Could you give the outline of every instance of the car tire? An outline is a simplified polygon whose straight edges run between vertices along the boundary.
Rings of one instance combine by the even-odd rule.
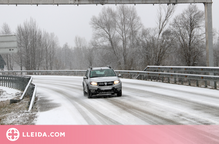
[[[92,94],[90,90],[88,88],[88,98],[92,98]]]
[[[117,94],[118,97],[121,97],[122,95],[122,90],[120,90]]]
[[[83,84],[83,94],[85,97],[87,93],[85,92],[85,88]]]

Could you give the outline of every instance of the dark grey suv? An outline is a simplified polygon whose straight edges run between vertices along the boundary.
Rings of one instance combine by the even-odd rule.
[[[114,71],[111,67],[90,67],[86,72],[85,76],[83,77],[83,81],[82,86],[83,84],[83,89],[84,95],[88,94],[88,98],[90,98],[94,95],[96,96],[101,95],[99,96],[108,95],[112,95],[117,94],[117,96],[122,96],[122,85],[121,81]]]

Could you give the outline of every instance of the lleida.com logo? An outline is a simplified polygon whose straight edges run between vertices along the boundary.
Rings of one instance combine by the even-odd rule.
[[[7,130],[6,135],[7,139],[10,141],[16,141],[20,138],[18,137],[27,138],[36,138],[40,137],[47,138],[59,138],[63,137],[64,139],[65,135],[65,132],[49,132],[51,133],[43,132],[22,132],[20,135],[20,132],[15,128],[11,128]]]
[[[15,141],[18,140],[20,135],[19,131],[15,128],[11,128],[7,130],[6,135],[7,139],[11,141]]]

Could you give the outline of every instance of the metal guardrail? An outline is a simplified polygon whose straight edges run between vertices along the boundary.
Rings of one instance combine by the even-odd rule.
[[[17,89],[21,91],[24,91],[26,87],[26,86],[31,78],[30,76],[16,76],[4,75],[0,75],[0,85],[3,86],[11,88]]]
[[[163,83],[164,82],[164,78],[167,78],[168,83],[170,83],[170,78],[174,78],[174,83],[176,83],[177,79],[183,84],[184,79],[187,79],[188,81],[188,85],[191,86],[191,80],[195,80],[196,82],[196,86],[199,86],[199,81],[204,81],[205,85],[206,88],[208,84],[208,81],[213,81],[214,83],[214,89],[217,89],[217,83],[219,80],[219,76],[212,75],[219,73],[219,67],[197,67],[179,66],[181,67],[175,66],[148,66],[148,67],[144,69],[147,71],[133,71],[117,70],[116,72],[123,74],[136,75],[138,76],[135,78],[143,77],[141,76],[145,77],[140,79],[153,79],[157,80],[161,79]],[[169,73],[169,71],[173,72],[175,73]],[[134,76],[129,76],[130,78]],[[156,72],[151,72],[151,71],[155,71]],[[197,74],[200,73],[202,74]]]
[[[201,75],[199,74],[203,75],[207,75],[212,76],[217,75],[218,77],[219,73],[219,67],[208,67],[192,66],[147,66],[146,70],[148,71],[163,72],[168,72],[181,73],[196,74]],[[205,87],[207,87],[207,81],[211,81],[209,82],[211,86],[213,86],[216,90],[217,88],[217,81],[215,80],[206,80],[205,83]],[[197,87],[198,85],[198,79],[196,83]]]
[[[9,74],[13,75],[11,74],[16,75],[79,75],[83,74],[84,75],[86,71],[87,70],[21,70],[23,71],[19,70],[14,70],[12,71],[1,71],[0,74],[5,75],[11,75]]]
[[[37,88],[36,85],[35,85],[31,83],[31,88],[33,89],[32,92],[32,98],[31,96],[29,107],[28,112],[30,112],[34,104],[36,96],[36,92]]]
[[[193,72],[198,73],[196,72],[203,73],[219,73],[219,67],[204,67],[188,66],[147,66],[146,70],[149,71],[168,71],[183,72]]]
[[[115,70],[115,72],[124,75],[129,78],[133,78],[133,75],[138,76],[142,79],[161,80],[164,82],[166,78],[168,83],[169,82],[170,84],[170,79],[174,79],[174,83],[181,82],[182,85],[184,83],[184,79],[188,80],[188,85],[191,85],[191,80],[196,81],[196,86],[199,86],[199,81],[204,81],[206,88],[208,85],[208,81],[214,81],[214,88],[217,89],[217,82],[219,82],[219,76],[211,75],[208,74],[211,73],[218,73],[219,71],[219,67],[198,67],[178,66],[149,66],[145,69],[148,71],[143,71],[123,70]],[[25,70],[21,71],[17,70],[18,71],[5,71],[1,73],[6,74],[27,75],[71,75],[82,76],[85,74],[86,70]],[[151,72],[154,71],[156,72]]]
[[[32,77],[30,77],[29,81],[26,86],[21,97],[20,98],[21,101],[24,97],[32,81]]]
[[[120,70],[116,70],[117,73],[126,74],[131,74],[147,76],[165,77],[174,78],[184,78],[198,80],[204,80],[215,81],[219,81],[219,76],[202,75],[189,74],[173,73],[156,72],[142,71],[132,71]]]
[[[31,83],[32,81],[32,77],[30,76],[16,76],[4,75],[0,75],[0,85],[2,86],[11,88],[21,90],[19,91],[23,91],[22,95],[19,100],[12,100],[13,102],[17,102],[23,99],[25,95],[26,96],[30,96],[30,101],[32,101],[34,97],[35,100],[35,98],[36,90],[35,85]],[[30,111],[32,107],[30,104],[29,107],[29,111]]]

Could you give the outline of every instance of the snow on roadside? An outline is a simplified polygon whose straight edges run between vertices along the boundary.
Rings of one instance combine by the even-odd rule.
[[[0,86],[0,125],[29,125],[34,124],[34,121],[36,117],[37,110],[38,109],[34,106],[31,112],[27,112],[27,108],[29,103],[29,97],[24,97],[20,102],[16,103],[10,103],[10,99],[18,99],[21,95],[22,92],[18,90],[10,88]]]
[[[6,100],[15,98],[16,96],[20,95],[21,91],[14,89],[6,87],[4,87],[0,86],[0,101],[6,101]]]
[[[123,83],[124,81],[124,86],[129,87],[136,89],[145,90],[149,92],[151,92],[162,95],[168,95],[174,97],[183,99],[191,101],[197,102],[214,106],[218,106],[219,98],[218,100],[219,96],[218,90],[211,89],[205,88],[196,87],[181,85],[166,83],[157,82],[147,81],[138,80],[122,79]]]
[[[55,125],[72,124],[78,124],[87,125],[87,123],[76,109],[69,100],[62,96],[63,95],[49,89],[47,88],[50,88],[49,86],[46,88],[42,88],[45,86],[43,85],[38,84],[38,102],[39,111],[37,115],[37,121],[34,123],[37,125],[43,125],[47,124],[51,125],[51,124]],[[52,107],[53,103],[54,104],[58,107],[51,109],[53,110],[44,110],[45,108]],[[39,103],[39,101],[47,101],[47,103],[48,104],[40,106],[42,102]],[[58,87],[51,86],[51,88],[59,89]],[[45,98],[47,99],[42,99]]]

